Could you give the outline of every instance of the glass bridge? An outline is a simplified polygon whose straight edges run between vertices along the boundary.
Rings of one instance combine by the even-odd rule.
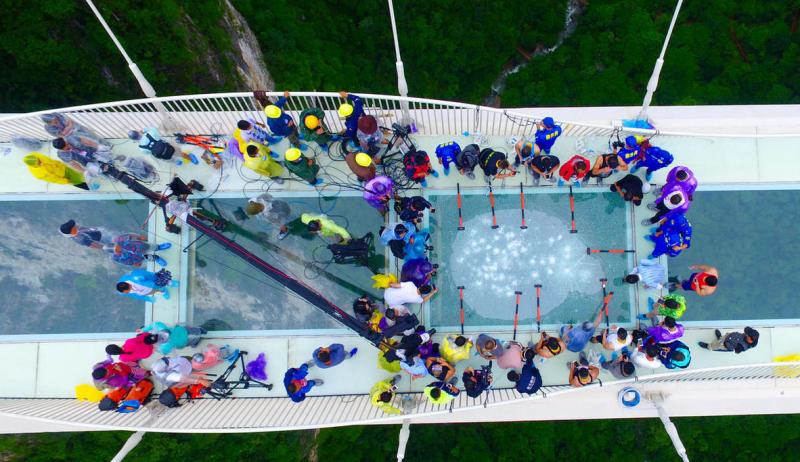
[[[361,349],[357,357],[319,375],[326,383],[311,395],[362,394],[386,374],[375,367],[376,351],[303,299],[187,227],[179,235],[163,232],[163,220],[151,205],[119,184],[106,181],[92,193],[36,181],[25,170],[20,149],[13,148],[0,162],[7,175],[0,187],[0,359],[6,367],[25,365],[11,387],[0,392],[3,398],[69,398],[76,383],[89,382],[88,367],[103,358],[103,345],[129,337],[135,329],[154,320],[206,327],[211,340],[267,354],[269,380],[278,382],[286,368],[306,361],[314,348],[335,341]],[[610,322],[633,328],[637,314],[647,311],[647,299],[662,293],[623,283],[624,275],[653,249],[640,222],[651,214],[644,206],[633,208],[605,186],[588,185],[574,190],[577,233],[570,233],[569,190],[549,185],[535,187],[527,173],[493,184],[498,229],[492,229],[490,203],[482,179],[470,180],[455,172],[437,178],[429,178],[427,188],[402,194],[424,194],[436,209],[423,223],[431,232],[431,261],[439,266],[434,282],[441,290],[430,302],[413,308],[424,324],[444,334],[459,331],[459,286],[464,286],[465,330],[471,336],[485,331],[510,341],[514,315],[514,291],[521,291],[518,341],[537,340],[535,284],[541,284],[541,331],[554,331],[559,325],[591,319],[603,299],[601,277],[615,294],[610,307]],[[652,141],[675,155],[675,164],[691,167],[701,182],[688,216],[695,228],[691,248],[675,259],[660,258],[672,275],[688,276],[688,265],[708,262],[720,269],[722,285],[713,297],[688,296],[686,344],[708,339],[712,328],[756,326],[762,333],[759,349],[742,355],[723,355],[699,350],[693,356],[693,369],[769,362],[775,356],[800,353],[800,345],[790,339],[800,321],[793,289],[800,284],[795,262],[800,261],[800,173],[782,167],[787,155],[798,155],[800,135],[748,136],[738,133],[699,135],[661,132]],[[293,180],[281,185],[261,181],[234,164],[215,171],[204,165],[181,165],[153,159],[163,181],[173,175],[201,180],[207,191],[196,196],[192,206],[229,222],[222,233],[283,272],[307,284],[348,312],[353,300],[364,293],[382,299],[371,278],[375,273],[399,273],[398,263],[377,238],[380,229],[395,217],[383,218],[346,184],[354,182],[345,165],[312,144],[306,156],[314,156],[323,168],[324,183],[317,189]],[[162,98],[162,109],[145,100],[66,112],[113,142],[115,155],[143,156],[135,144],[122,136],[129,129],[153,125],[163,109],[189,133],[208,133],[215,126],[231,132],[240,117],[261,117],[247,94],[220,97]],[[387,126],[407,108],[420,130],[411,139],[434,158],[435,146],[447,140],[469,145],[478,131],[489,146],[513,153],[508,136],[530,133],[532,117],[449,103],[371,96],[366,107]],[[101,251],[76,245],[59,234],[58,226],[69,219],[113,233],[145,233],[152,242],[174,244],[161,254],[180,286],[171,299],[146,303],[115,295],[114,283],[128,269],[110,262]],[[240,211],[250,199],[266,191],[290,203],[292,220],[303,213],[324,213],[357,237],[372,233],[376,238],[369,266],[335,264],[324,240],[291,235],[279,241],[277,229],[262,220],[244,219]],[[552,151],[564,161],[577,152],[604,153],[616,127],[564,122],[565,132]],[[44,138],[35,115],[0,121],[0,140],[18,133]],[[567,354],[540,366],[547,385],[566,382],[565,362],[575,358]],[[336,103],[334,94],[299,94],[290,110],[295,111],[314,102],[333,114]],[[246,390],[242,396],[280,397],[283,393],[279,385],[271,391]],[[413,393],[428,384],[403,377],[400,390]],[[586,247],[635,250],[624,254],[587,254]],[[520,229],[520,183],[523,188],[528,229]],[[464,231],[458,231],[457,182],[461,189]],[[504,374],[496,373],[498,390],[508,386]],[[658,171],[652,182],[661,183],[665,172]],[[279,153],[287,147],[284,141],[272,148]],[[331,129],[339,129],[338,120],[331,116]],[[55,156],[48,145],[42,153]]]

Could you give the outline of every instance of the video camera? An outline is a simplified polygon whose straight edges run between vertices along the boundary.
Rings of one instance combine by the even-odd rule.
[[[492,369],[491,365],[482,365],[478,374],[480,386],[484,389],[488,388],[492,382]]]
[[[620,149],[625,147],[625,143],[619,140],[617,141],[612,142],[612,147],[615,149]]]
[[[408,136],[410,133],[410,127],[408,126],[404,126],[398,123],[392,123],[392,130],[393,134],[402,137]]]

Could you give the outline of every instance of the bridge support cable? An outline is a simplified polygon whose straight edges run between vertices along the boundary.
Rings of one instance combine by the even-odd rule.
[[[682,5],[683,0],[678,0],[677,4],[668,29],[659,57],[657,58],[655,66],[647,85],[647,89],[638,118],[640,120],[647,120],[648,116],[647,113],[654,94],[658,85],[660,73],[664,63],[664,59],[667,48]]]
[[[659,417],[663,424],[667,433],[671,440],[676,451],[683,462],[689,462],[687,452],[682,442],[676,426],[672,423],[669,415],[663,407],[664,397],[661,393],[654,393],[647,396],[648,399],[652,402],[656,409]]]
[[[404,419],[399,433],[399,437],[397,455],[397,462],[403,462],[407,445],[410,435],[410,419]]]

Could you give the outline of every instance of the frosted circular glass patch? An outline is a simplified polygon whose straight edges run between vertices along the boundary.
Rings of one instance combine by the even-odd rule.
[[[587,246],[580,233],[570,235],[568,222],[542,212],[526,210],[527,230],[518,228],[521,220],[519,210],[497,210],[499,229],[491,230],[491,213],[479,215],[465,222],[466,230],[456,233],[452,245],[452,252],[448,269],[455,284],[466,286],[464,301],[482,317],[513,320],[514,312],[514,290],[522,291],[523,305],[527,307],[535,304],[535,284],[543,284],[541,302],[542,315],[548,313],[563,303],[571,293],[591,295],[597,292],[599,280],[605,276],[599,257],[585,254]]]

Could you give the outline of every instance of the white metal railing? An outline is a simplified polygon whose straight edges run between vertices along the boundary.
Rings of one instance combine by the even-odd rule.
[[[177,432],[238,432],[269,431],[378,423],[398,423],[403,420],[504,405],[512,405],[521,401],[550,399],[556,396],[584,392],[604,385],[600,384],[582,388],[574,388],[567,385],[546,386],[535,396],[522,396],[513,389],[495,389],[478,398],[469,398],[463,393],[449,406],[432,405],[417,393],[406,394],[417,401],[416,408],[401,416],[387,416],[371,405],[369,395],[354,395],[310,397],[298,405],[287,398],[240,398],[232,400],[199,399],[175,409],[164,408],[156,403],[150,403],[137,413],[125,414],[98,411],[96,405],[71,399],[0,399],[0,415],[18,416],[40,421],[63,423],[85,428]],[[762,386],[784,386],[788,383],[800,386],[800,361],[719,367],[695,370],[663,373],[622,381],[606,382],[605,386],[613,385],[615,392],[619,385],[634,384],[685,384],[701,382],[710,383],[756,381]],[[400,394],[395,398],[398,406],[405,395]]]
[[[39,115],[55,112],[64,113],[106,138],[126,138],[128,130],[161,125],[160,108],[165,109],[183,132],[197,134],[226,134],[232,131],[238,120],[250,117],[264,122],[264,115],[250,92],[206,94],[151,98],[69,107],[0,117],[0,142],[7,142],[14,135],[23,135],[45,140],[51,138],[44,130]],[[421,135],[459,135],[466,132],[497,136],[530,136],[535,130],[535,123],[547,114],[526,114],[517,109],[499,109],[469,104],[430,99],[368,94],[359,94],[365,104],[366,111],[378,118],[381,125],[388,127],[402,118],[402,105],[406,103]],[[619,127],[610,122],[606,125],[560,120],[565,135],[580,136],[609,136],[617,132],[621,136],[632,133],[649,135],[745,138],[791,137],[800,135],[800,131],[796,134],[719,134],[645,130]],[[297,120],[300,110],[309,107],[319,107],[326,112],[325,122],[331,130],[337,131],[344,128],[335,111],[343,100],[337,93],[323,92],[293,92],[285,109]],[[283,93],[271,92],[267,96],[278,97]]]

